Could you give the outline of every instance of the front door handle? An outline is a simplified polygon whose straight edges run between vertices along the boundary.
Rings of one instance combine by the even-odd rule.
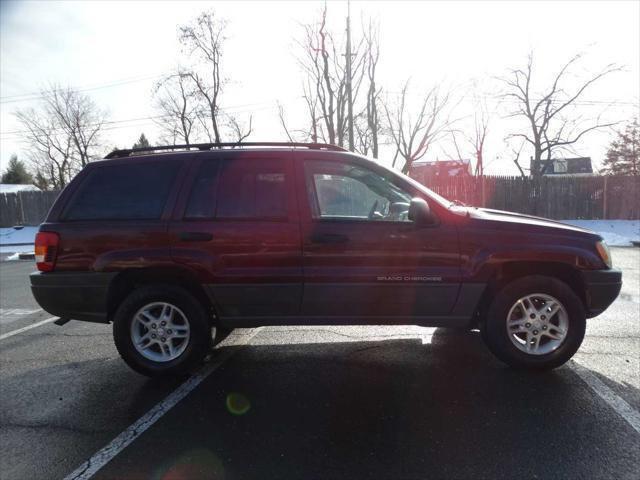
[[[204,232],[181,232],[179,235],[180,240],[185,241],[199,241],[203,242],[212,240],[214,236],[210,233]]]
[[[347,235],[339,234],[315,234],[311,236],[311,241],[314,243],[333,244],[337,244],[346,243],[349,241],[349,237]]]

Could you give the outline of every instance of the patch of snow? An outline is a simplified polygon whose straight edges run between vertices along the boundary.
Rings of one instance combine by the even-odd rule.
[[[35,226],[26,226],[21,228],[16,228],[12,227],[6,228],[0,228],[0,253],[16,253],[33,252],[33,245],[35,241],[35,237],[39,227]],[[11,245],[13,244],[25,244],[23,245]]]
[[[11,254],[16,253],[32,253],[34,250],[34,244],[29,244],[27,245],[18,245],[16,246],[0,245],[0,253],[4,254],[9,253]]]
[[[16,193],[22,191],[39,191],[40,189],[34,185],[28,184],[0,184],[0,193]]]
[[[640,220],[562,220],[562,222],[593,231],[602,236],[609,246],[632,246],[632,241],[640,241]]]

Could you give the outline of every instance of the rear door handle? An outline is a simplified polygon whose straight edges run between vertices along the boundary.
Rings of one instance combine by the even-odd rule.
[[[213,240],[213,235],[209,233],[203,232],[181,232],[179,235],[180,240],[185,241],[199,241],[203,242]]]
[[[316,234],[311,236],[311,240],[313,243],[334,244],[340,244],[349,242],[349,237],[347,235],[337,234]]]

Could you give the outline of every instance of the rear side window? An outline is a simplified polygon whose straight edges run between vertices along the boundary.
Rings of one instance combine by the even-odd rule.
[[[257,160],[234,160],[203,163],[194,183],[185,214],[188,219],[206,218],[233,219],[252,219],[275,220],[286,219],[288,215],[287,188],[287,176],[283,166],[277,161],[255,159]]]
[[[200,219],[213,218],[215,211],[215,204],[219,161],[207,161],[202,164],[193,185],[185,213],[185,218],[190,219]]]
[[[156,219],[160,218],[166,203],[171,187],[180,167],[180,162],[174,161],[132,163],[128,165],[122,163],[95,168],[82,183],[67,208],[64,215],[64,220],[117,220]]]
[[[255,213],[256,217],[265,218],[282,218],[287,216],[287,201],[285,183],[285,174],[282,172],[271,172],[257,172],[254,178],[256,191],[255,200]]]

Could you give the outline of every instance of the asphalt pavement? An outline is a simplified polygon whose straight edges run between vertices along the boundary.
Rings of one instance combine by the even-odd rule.
[[[10,330],[14,329],[16,324],[24,325],[34,318],[31,314],[39,312],[40,308],[33,297],[29,287],[28,274],[35,269],[33,261],[12,261],[4,262],[0,261],[0,335],[6,330]]]
[[[564,479],[595,478],[638,479],[640,449],[640,249],[613,248],[614,264],[623,270],[624,287],[619,299],[601,316],[589,321],[584,345],[569,364],[548,373],[534,373],[511,370],[491,356],[476,332],[463,334],[443,329],[412,327],[269,327],[251,330],[238,329],[216,347],[206,364],[192,377],[170,381],[150,380],[131,371],[119,358],[111,337],[111,326],[72,322],[61,327],[41,322],[50,318],[30,297],[27,277],[33,262],[0,262],[0,479],[54,479],[76,474],[79,478],[236,479],[255,478],[400,479],[543,478]]]

